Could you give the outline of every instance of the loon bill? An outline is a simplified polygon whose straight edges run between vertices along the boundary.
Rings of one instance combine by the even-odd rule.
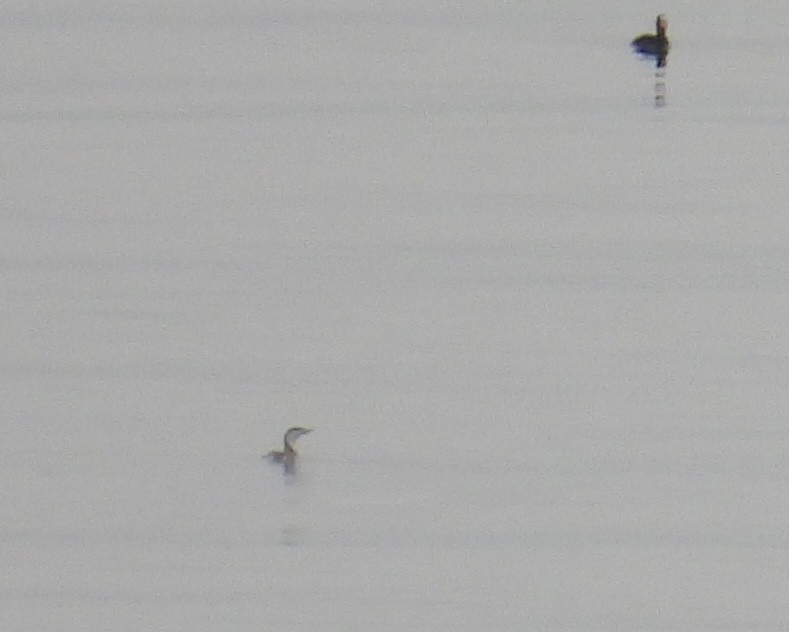
[[[266,454],[263,458],[267,459],[273,463],[283,465],[286,474],[294,473],[297,453],[293,446],[295,442],[299,437],[312,431],[311,429],[300,427],[292,427],[285,432],[284,439],[284,447],[282,451],[274,450]]]

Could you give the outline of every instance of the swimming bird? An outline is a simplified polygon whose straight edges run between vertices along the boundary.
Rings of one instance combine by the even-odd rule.
[[[658,68],[664,66],[670,45],[666,33],[668,26],[668,22],[662,13],[656,17],[656,34],[646,33],[637,37],[632,41],[631,45],[638,54],[655,57],[657,61]]]
[[[284,447],[282,451],[273,450],[262,457],[269,460],[273,463],[282,464],[285,472],[289,474],[294,473],[297,453],[292,445],[299,437],[312,431],[313,430],[301,427],[292,427],[285,432],[284,439]]]

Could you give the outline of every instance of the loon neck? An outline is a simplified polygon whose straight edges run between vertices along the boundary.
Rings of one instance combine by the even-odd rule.
[[[663,15],[658,15],[656,22],[656,34],[659,39],[664,40],[666,39],[666,31],[667,23]]]

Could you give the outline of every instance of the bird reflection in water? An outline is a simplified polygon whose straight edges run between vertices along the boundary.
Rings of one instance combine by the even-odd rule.
[[[635,38],[631,44],[635,52],[645,57],[654,58],[656,67],[655,78],[655,105],[659,107],[665,104],[666,93],[665,70],[670,44],[667,36],[668,22],[664,15],[660,14],[656,19],[656,34],[646,33]]]
[[[289,524],[282,528],[280,536],[280,545],[286,547],[294,547],[302,545],[304,542],[304,535],[301,529],[295,525]]]

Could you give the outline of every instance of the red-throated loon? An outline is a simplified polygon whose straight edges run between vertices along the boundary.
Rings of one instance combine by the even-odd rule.
[[[657,58],[659,67],[665,66],[665,61],[670,45],[666,33],[668,26],[668,22],[664,15],[661,14],[656,17],[656,34],[644,33],[633,40],[631,44],[635,51],[640,54]]]
[[[274,450],[263,456],[273,463],[282,464],[286,473],[294,473],[297,453],[292,445],[299,437],[312,431],[313,430],[301,427],[292,427],[285,432],[284,439],[284,449],[281,451]]]

